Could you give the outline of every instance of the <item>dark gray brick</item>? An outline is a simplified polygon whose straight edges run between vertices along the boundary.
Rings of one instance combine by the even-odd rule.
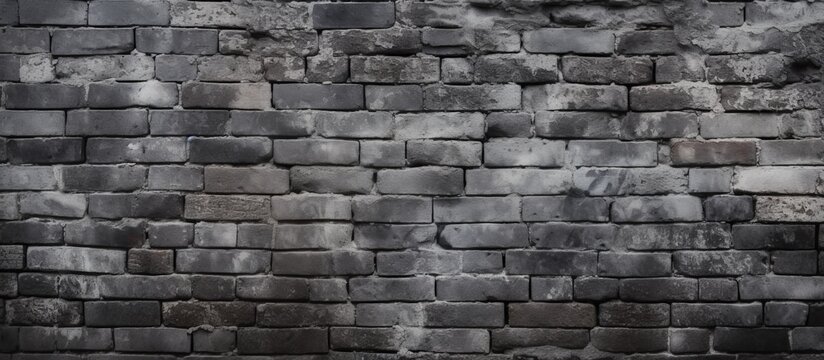
[[[184,135],[217,136],[227,134],[227,124],[229,120],[229,112],[218,110],[186,111],[166,110],[150,111],[149,120],[152,135]]]
[[[75,163],[82,162],[84,158],[83,141],[81,138],[52,138],[48,139],[13,139],[8,141],[7,145],[8,159],[11,164],[45,164],[68,163]]]
[[[89,136],[136,136],[149,134],[149,126],[147,120],[147,111],[143,110],[75,110],[67,112],[65,130],[67,135],[71,135],[78,136],[82,135]]]
[[[183,84],[181,92],[181,103],[184,108],[202,108],[247,109],[253,110],[258,109],[264,109],[269,107],[272,93],[269,84],[253,83],[231,84],[209,83],[198,83],[190,82]]]
[[[159,326],[161,323],[161,318],[160,303],[156,301],[91,301],[85,303],[85,323],[89,326],[120,327],[143,326]]]
[[[392,26],[395,21],[395,10],[394,3],[322,3],[313,5],[313,27],[316,29],[335,29],[358,28],[366,29],[373,28],[387,28]]]
[[[178,92],[176,84],[151,81],[152,82],[134,83],[94,83],[89,85],[88,100],[89,106],[95,108],[124,108],[138,106],[154,108],[170,108],[177,104]]]
[[[167,353],[187,353],[191,351],[191,339],[189,334],[186,329],[156,328],[119,328],[113,330],[114,334],[115,350],[126,352],[144,352]]]
[[[276,109],[315,109],[338,110],[354,110],[364,108],[364,93],[362,85],[352,84],[274,84],[272,87],[272,103]]]
[[[3,87],[6,97],[6,107],[9,109],[66,109],[82,107],[86,105],[86,97],[84,87],[62,84],[9,84]]]
[[[251,138],[204,138],[196,137],[188,139],[190,156],[190,161],[197,163],[233,163],[250,164],[266,162],[272,157],[272,144],[269,139],[257,137]]]
[[[128,53],[135,48],[134,32],[133,29],[59,29],[54,31],[52,38],[52,55],[91,55],[114,54]]]
[[[118,26],[141,25],[169,25],[170,20],[169,5],[167,1],[163,0],[120,0],[118,1],[98,1],[90,3],[88,11],[89,25],[94,26]]]
[[[48,29],[20,28],[5,28],[0,33],[0,52],[7,53],[22,53],[26,54],[39,53],[47,53],[50,49],[50,37]]]
[[[89,6],[87,3],[69,0],[33,0],[19,2],[19,14],[20,24],[35,25],[87,25],[87,13]]]

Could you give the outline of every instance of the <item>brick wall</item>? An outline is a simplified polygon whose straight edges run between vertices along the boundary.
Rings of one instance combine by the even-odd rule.
[[[476,359],[819,359],[787,354],[824,352],[824,208],[824,154],[821,67],[824,56],[824,1],[554,0],[339,2],[132,0],[0,0],[0,359],[102,360],[264,358],[311,360]],[[745,353],[779,354],[756,358]]]

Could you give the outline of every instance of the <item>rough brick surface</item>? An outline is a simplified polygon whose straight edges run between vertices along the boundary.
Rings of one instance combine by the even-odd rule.
[[[824,352],[824,75],[824,2],[787,0],[307,0],[0,0],[0,360],[55,359],[64,360],[227,359],[372,360],[819,359]]]

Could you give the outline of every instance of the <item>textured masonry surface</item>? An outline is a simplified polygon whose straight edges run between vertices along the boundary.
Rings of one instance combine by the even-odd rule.
[[[129,0],[0,0],[0,360],[284,359],[308,360],[711,359],[822,359],[824,340],[824,149],[822,117],[824,42],[824,2],[661,0],[459,0],[348,2]]]

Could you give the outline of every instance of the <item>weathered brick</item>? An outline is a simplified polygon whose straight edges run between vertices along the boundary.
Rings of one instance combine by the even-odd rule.
[[[229,118],[229,112],[218,110],[196,110],[188,111],[166,110],[152,110],[149,115],[149,120],[152,135],[201,135],[205,136],[214,135],[222,135],[226,134],[226,129]]]
[[[575,224],[551,222],[547,223],[530,224],[530,242],[537,248],[554,248],[590,250],[604,250],[615,247],[619,249],[622,245],[615,241],[618,228],[614,225],[610,224]],[[585,219],[589,214],[580,217]]]
[[[48,29],[18,28],[8,28],[0,33],[0,52],[7,53],[23,53],[27,54],[38,53],[48,53],[50,49],[50,38]]]
[[[560,250],[556,251],[536,250],[509,250],[506,254],[506,269],[508,274],[552,275],[595,275],[597,266],[597,257],[595,253],[591,252],[583,252]]]
[[[352,241],[352,236],[353,226],[349,224],[280,224],[275,227],[274,244],[274,249],[336,249],[345,247]]]
[[[57,79],[63,79],[74,82],[91,81],[97,81],[109,79],[124,81],[142,81],[151,80],[154,76],[154,62],[151,57],[145,56],[117,55],[106,56],[63,58],[58,59],[55,69],[55,75]]]
[[[354,82],[375,83],[427,83],[436,82],[440,76],[440,62],[438,58],[432,57],[414,57],[366,56],[354,56],[349,59],[350,67],[350,80]]]
[[[183,84],[181,91],[181,103],[184,108],[217,108],[240,109],[265,109],[269,106],[272,94],[269,84],[261,83],[226,84],[214,83],[200,83],[192,82]]]
[[[255,31],[267,31],[273,29],[286,29],[307,28],[310,24],[310,4],[286,4],[262,2],[255,2],[242,4],[228,3],[215,3],[206,2],[202,3],[171,3],[171,25],[177,27],[209,27],[248,28]]]
[[[361,111],[345,113],[341,112],[335,112],[321,111],[312,113],[316,123],[316,129],[319,134],[325,137],[354,138],[390,138],[392,135],[392,126],[393,120],[391,114],[387,112],[361,112]]]
[[[593,198],[593,199],[574,197],[552,196],[554,197],[545,196],[543,197],[527,197],[523,198],[522,215],[523,221],[584,221],[603,222],[609,220],[609,211],[610,201],[602,198]]]
[[[15,270],[24,268],[24,262],[25,254],[23,246],[19,245],[0,245],[0,269],[10,269]],[[14,285],[9,285],[10,289],[17,283],[13,281]],[[14,293],[15,291],[9,291]]]
[[[663,55],[677,53],[679,49],[679,43],[674,31],[670,30],[646,30],[644,31],[632,31],[621,34],[617,37],[616,52],[620,54],[645,55]]]
[[[221,30],[218,38],[219,50],[221,54],[244,55],[250,55],[285,59],[313,55],[318,53],[318,36],[317,31],[303,30],[268,29],[264,32],[255,32],[253,36],[250,31],[232,30]]]
[[[87,25],[87,13],[89,4],[75,1],[60,0],[56,1],[44,0],[19,1],[19,19],[20,24],[36,25]]]
[[[412,225],[378,224],[360,224],[355,227],[354,234],[354,242],[358,248],[369,249],[395,249],[414,248],[428,244],[433,243],[437,232],[437,227],[434,225]]]
[[[135,47],[134,31],[131,29],[59,29],[54,31],[52,38],[52,46],[51,53],[54,55],[96,55],[130,53]]]
[[[164,325],[174,327],[194,327],[203,325],[222,326],[247,326],[255,324],[255,304],[247,302],[231,301],[233,302],[170,302],[164,303],[162,313]]]
[[[257,306],[257,325],[264,327],[298,327],[323,325],[324,326],[335,325],[339,326],[354,325],[355,321],[355,307],[351,304],[262,304]]]
[[[80,325],[83,320],[83,307],[82,302],[51,298],[19,298],[17,299],[11,299],[6,302],[6,314],[9,324],[14,325],[54,325],[63,326]]]
[[[352,301],[359,302],[394,301],[410,301],[435,300],[435,280],[431,277],[412,277],[410,278],[354,278],[350,280],[350,296]]]
[[[520,199],[513,197],[464,197],[462,198],[437,198],[433,200],[433,217],[435,222],[444,223],[479,222],[511,222],[520,221]]]
[[[710,347],[710,339],[711,331],[704,329],[675,329],[670,332],[670,351],[675,354],[696,353],[705,353],[709,351]]]
[[[192,56],[178,55],[159,55],[155,57],[155,76],[158,80],[163,81],[181,82],[190,80],[194,80],[197,76],[197,66],[195,58]]]
[[[353,220],[361,222],[398,223],[429,223],[432,219],[432,203],[430,199],[426,198],[418,197],[384,196],[380,197],[374,196],[359,196],[352,199],[352,216]]]
[[[88,98],[89,106],[95,108],[125,108],[135,106],[142,106],[154,108],[170,108],[177,104],[178,92],[176,84],[172,83],[165,83],[153,81],[138,83],[94,83],[89,85],[89,93]]]
[[[818,222],[824,220],[824,200],[817,197],[792,197],[770,196],[762,196],[756,198],[755,216],[759,220],[769,222]]]
[[[566,348],[578,349],[585,347],[588,343],[589,339],[588,335],[589,331],[582,329],[556,329],[534,328],[505,328],[491,330],[491,349],[496,352],[511,349],[546,346],[562,346]]]
[[[484,165],[491,167],[529,166],[550,167],[559,167],[564,164],[565,156],[565,143],[558,141],[551,141],[535,139],[502,139],[490,141],[484,144]]]
[[[613,202],[612,209],[612,220],[618,222],[651,222],[658,221],[662,222],[687,221],[701,221],[703,218],[703,208],[700,199],[696,197],[681,195],[668,195],[670,196],[648,197],[630,197],[617,199]]]
[[[191,341],[190,336],[186,329],[158,328],[118,328],[113,330],[114,336],[115,350],[125,352],[145,352],[168,353],[188,353],[191,349]]]
[[[698,297],[698,280],[689,278],[650,278],[646,279],[621,279],[619,285],[619,292],[621,300],[639,302],[661,302],[684,301],[695,301]]]
[[[251,196],[209,195],[187,195],[185,201],[185,213],[184,217],[188,219],[207,220],[251,220],[268,218],[270,210],[270,204],[268,198],[261,196]]]
[[[274,84],[272,87],[272,104],[278,109],[313,109],[336,110],[354,110],[364,108],[364,98],[363,85],[351,84]]]
[[[537,85],[524,87],[523,94],[523,106],[525,110],[593,110],[616,111],[626,111],[628,107],[628,97],[626,87],[614,85],[591,85],[569,84],[551,84],[549,85]]]
[[[308,194],[294,194],[283,196],[276,196],[271,199],[273,219],[282,220],[349,220],[352,216],[352,207],[350,204],[349,198],[336,195]]]
[[[450,248],[460,249],[471,248],[517,248],[529,246],[527,228],[524,224],[451,224],[444,227],[439,236],[439,243]]]
[[[670,325],[670,304],[652,304],[611,302],[602,304],[598,307],[598,322],[600,326],[617,327],[665,327]]]
[[[537,301],[571,301],[573,297],[573,282],[571,277],[562,276],[560,277],[533,277],[531,280],[531,287],[530,291],[532,300]]]
[[[754,165],[756,162],[756,144],[751,141],[739,141],[723,140],[713,141],[686,140],[674,142],[671,146],[671,157],[673,165],[708,165],[712,166],[723,165]]]
[[[461,254],[453,251],[440,251],[421,250],[417,251],[389,252],[378,253],[376,257],[377,275],[390,276],[424,274],[459,274],[462,263]]]
[[[629,353],[646,352],[656,352],[665,351],[668,346],[668,334],[667,329],[642,329],[620,328],[596,328],[591,331],[591,344],[596,348],[604,351]]]
[[[559,328],[594,327],[596,324],[596,307],[590,304],[576,303],[525,303],[521,304],[508,304],[509,324],[518,327],[546,327]]]
[[[760,144],[759,164],[766,165],[819,165],[824,164],[824,153],[821,149],[824,145],[824,141],[817,139],[805,139],[803,140],[777,140],[761,141]]]
[[[815,227],[811,225],[762,224],[738,224],[732,227],[732,237],[735,249],[786,249],[791,250],[810,249],[814,249],[816,245],[815,238]]]
[[[392,26],[395,21],[395,11],[394,4],[390,3],[324,3],[313,5],[313,28],[317,29],[376,28],[387,28]]]
[[[299,354],[322,353],[328,352],[330,337],[333,344],[336,337],[330,335],[327,329],[314,328],[296,329],[274,329],[240,328],[237,334],[237,350],[239,354]]]
[[[444,56],[469,55],[475,53],[512,53],[520,51],[520,36],[516,31],[501,29],[487,29],[472,26],[463,29],[429,28],[423,30],[421,40],[424,45],[424,52],[430,54]],[[447,26],[454,27],[454,25]]]
[[[587,29],[541,29],[539,30],[528,31],[523,34],[524,49],[529,52],[540,53],[568,53],[591,54],[611,54],[614,48],[615,36],[612,31]]]
[[[320,37],[320,47],[331,49],[333,53],[352,55],[356,54],[369,55],[403,55],[414,54],[422,50],[420,30],[399,28],[392,29],[368,30],[335,30],[323,31]]]
[[[315,124],[313,116],[309,113],[302,112],[280,111],[252,112],[253,111],[232,111],[229,125],[229,129],[232,135],[238,135],[279,136],[290,137],[303,136],[311,134],[314,128]]]
[[[382,170],[377,173],[377,188],[380,193],[387,194],[416,194],[439,195],[455,195],[461,193],[463,189],[463,171],[455,168],[439,167],[421,167],[399,170]]]
[[[684,192],[687,187],[687,174],[685,170],[666,167],[650,168],[580,168],[573,173],[574,189],[583,191],[590,196],[635,194],[642,195],[677,193]]]
[[[305,300],[309,298],[309,288],[306,280],[294,278],[280,278],[268,276],[242,276],[237,278],[237,297],[242,299],[261,300]]]
[[[35,270],[60,271],[68,271],[98,273],[110,273],[114,274],[123,273],[126,267],[126,252],[118,250],[97,249],[76,247],[47,247],[29,247],[27,250],[27,268]]]
[[[668,276],[672,274],[671,258],[670,254],[664,253],[618,253],[604,252],[599,254],[598,261],[598,273],[600,276],[613,277],[645,277]]]
[[[640,84],[653,82],[653,63],[650,59],[629,57],[611,58],[566,56],[562,58],[563,79],[569,82],[591,84]]]
[[[422,326],[424,321],[424,313],[421,304],[409,303],[358,303],[356,309],[356,325],[361,326],[391,326],[395,325],[418,326]]]
[[[785,352],[790,350],[789,330],[785,329],[777,328],[756,328],[752,329],[744,328],[731,328],[721,327],[715,329],[713,337],[713,348],[718,351],[727,352],[738,352],[745,351],[753,353],[772,353]]]
[[[521,88],[517,85],[468,85],[464,86],[442,85],[431,85],[424,88],[424,109],[431,110],[498,110],[519,109],[521,105]]]
[[[529,137],[532,133],[532,115],[525,113],[494,112],[489,114],[486,118],[487,128],[486,135],[490,137]]]
[[[655,79],[657,83],[674,83],[682,81],[704,81],[706,76],[706,71],[704,62],[700,61],[696,61],[692,57],[685,55],[676,55],[672,56],[661,56],[656,59],[655,64]]]
[[[7,136],[60,136],[64,134],[66,115],[60,111],[0,111],[0,135]],[[74,135],[69,132],[68,135]]]
[[[475,80],[479,82],[500,83],[514,82],[517,83],[545,83],[558,81],[558,57],[549,55],[519,55],[498,54],[479,57],[475,64]]]
[[[259,273],[267,271],[270,266],[270,262],[269,252],[261,250],[227,250],[188,249],[184,250],[178,250],[176,254],[176,268],[177,272],[219,273],[240,274]]]
[[[210,330],[203,330],[192,332],[192,348],[195,352],[218,353],[223,353],[231,351],[236,348],[236,331],[230,328],[218,328]]]
[[[463,138],[478,139],[483,138],[484,134],[484,119],[483,114],[477,113],[453,113],[406,114],[399,114],[395,116],[395,139],[402,139],[433,138],[452,138],[459,139]]]
[[[529,279],[524,276],[480,276],[476,277],[464,276],[442,276],[437,278],[436,286],[437,300],[455,301],[527,301],[529,297]]]
[[[136,47],[138,51],[145,53],[198,55],[208,55],[216,53],[218,49],[218,31],[214,30],[198,29],[143,28],[139,28],[135,30]]]
[[[342,250],[337,251],[309,252],[276,252],[272,254],[272,273],[278,275],[367,275],[374,272],[374,254],[366,251]]]
[[[718,97],[715,87],[698,84],[690,84],[684,85],[681,84],[677,85],[654,85],[633,87],[630,91],[630,103],[632,110],[645,111],[690,110],[710,110],[715,106],[718,101]]]
[[[84,107],[86,104],[86,95],[83,87],[64,84],[6,84],[3,89],[6,97],[6,108],[11,109],[64,109]]]
[[[800,302],[768,302],[764,304],[764,323],[768,326],[802,326],[806,324],[808,313],[808,305]]]
[[[61,244],[63,241],[63,225],[55,222],[37,221],[9,221],[0,224],[0,242],[4,244],[23,244],[27,245],[46,244]]]
[[[471,166],[479,166],[481,162],[482,145],[478,142],[460,141],[411,140],[407,144],[406,154],[409,165],[427,165],[460,166],[464,167]]]
[[[138,274],[158,275],[163,274],[171,274],[173,271],[173,252],[169,250],[137,249],[130,249],[128,255],[127,269],[129,273]]]
[[[676,272],[682,274],[690,276],[727,276],[763,274],[767,272],[767,254],[763,252],[751,251],[680,251],[673,254],[673,266]]]
[[[126,275],[110,276],[101,276],[99,279],[99,288],[100,294],[103,298],[124,299],[157,299],[161,300],[178,299],[183,299],[191,297],[191,283],[188,277],[180,275],[162,275],[158,276]]]
[[[560,194],[565,193],[572,185],[571,172],[564,170],[516,169],[474,169],[466,171],[466,193],[470,195],[505,195],[513,193],[525,195]]]
[[[809,100],[814,98],[821,91],[815,85],[799,84],[797,85],[789,85],[779,89],[764,88],[741,86],[725,86],[721,88],[720,95],[720,103],[726,111],[782,111],[815,108]]]
[[[373,170],[364,168],[354,167],[310,166],[293,166],[290,170],[290,182],[292,190],[297,192],[302,191],[307,191],[321,193],[363,194],[368,193],[372,190],[375,175]]]
[[[368,110],[385,110],[414,111],[423,109],[423,91],[421,87],[417,85],[367,85],[365,88],[365,105]]]

